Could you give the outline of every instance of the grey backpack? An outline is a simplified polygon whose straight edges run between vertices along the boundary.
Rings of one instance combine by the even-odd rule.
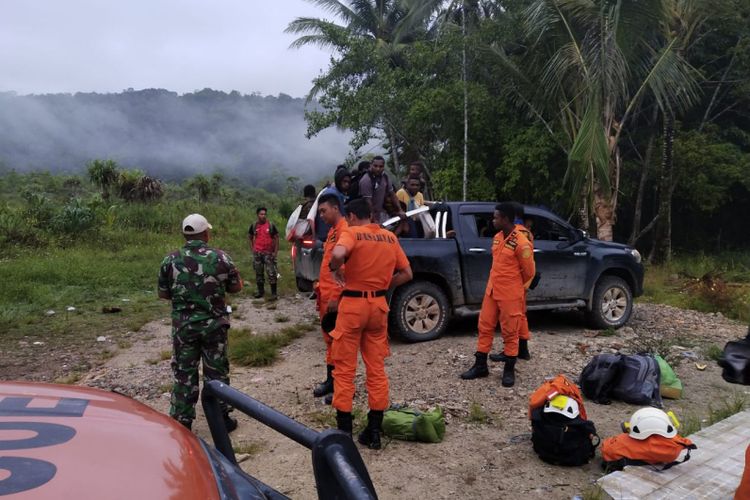
[[[660,392],[660,369],[657,361],[652,355],[644,354],[636,355],[623,355],[620,364],[618,376],[612,389],[611,394],[612,398],[620,400],[627,403],[645,406],[647,405],[663,407]]]

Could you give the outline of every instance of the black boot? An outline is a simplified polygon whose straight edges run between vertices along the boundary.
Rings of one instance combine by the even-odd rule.
[[[368,420],[367,427],[358,435],[358,442],[373,450],[381,449],[381,439],[383,415],[383,411],[370,410],[368,413]]]
[[[528,347],[528,340],[519,340],[519,351],[518,358],[521,359],[526,360],[530,360],[531,358],[530,353]]]
[[[334,369],[334,365],[327,365],[327,375],[325,381],[317,385],[314,389],[313,393],[314,397],[322,397],[333,392],[334,387],[333,384],[333,378],[332,373]]]
[[[276,285],[275,283],[270,285],[271,290],[271,294],[269,298],[270,301],[275,301],[278,299],[277,288],[277,283]]]
[[[257,286],[257,291],[255,295],[254,293],[254,298],[258,299],[263,297],[265,293],[264,287],[264,283],[258,281]]]
[[[508,358],[504,353],[505,352],[501,352],[499,353],[491,354],[489,355],[489,359],[494,362],[505,362],[509,359]]]
[[[236,419],[229,416],[229,414],[225,414],[223,418],[226,429],[228,433],[230,433],[237,429],[238,425],[238,423]]]
[[[343,412],[337,410],[336,418],[338,431],[339,430],[349,434],[351,436],[353,428],[352,415],[350,412]]]
[[[514,369],[516,362],[516,357],[510,357],[508,356],[504,366],[502,377],[502,386],[507,387],[512,387],[515,382],[515,376]]]
[[[487,365],[487,361],[488,355],[485,353],[475,352],[475,362],[473,366],[467,371],[461,374],[461,378],[465,380],[469,380],[489,376],[489,371]]]

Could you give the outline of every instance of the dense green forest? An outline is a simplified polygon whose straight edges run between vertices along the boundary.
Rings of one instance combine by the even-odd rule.
[[[127,167],[143,169],[151,175],[167,180],[182,179],[196,173],[210,174],[217,169],[247,184],[257,184],[273,176],[283,180],[290,174],[314,181],[345,158],[348,150],[346,135],[333,129],[311,140],[305,138],[304,112],[306,100],[282,94],[276,97],[206,89],[182,95],[161,88],[108,94],[88,93],[17,96],[13,93],[0,93],[0,170],[34,171],[45,170],[56,172],[81,173],[89,160],[108,157]],[[285,186],[265,183],[271,190],[280,191]]]
[[[310,94],[321,106],[307,111],[308,133],[313,135],[333,126],[353,131],[352,145],[358,148],[374,137],[385,141],[393,168],[400,170],[411,160],[422,160],[428,168],[435,194],[446,199],[512,199],[551,207],[603,238],[634,243],[655,261],[665,261],[675,252],[718,251],[746,246],[750,239],[743,216],[750,208],[750,0],[711,2],[704,0],[449,0],[310,0],[327,11],[327,18],[297,18],[286,30],[299,36],[293,46],[316,45],[334,52],[330,67],[314,83]]]

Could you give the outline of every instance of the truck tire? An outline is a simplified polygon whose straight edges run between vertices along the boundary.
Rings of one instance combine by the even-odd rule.
[[[313,288],[313,283],[309,280],[300,277],[296,277],[296,283],[298,292],[312,292]]]
[[[445,293],[439,286],[427,281],[413,281],[398,288],[391,299],[389,316],[390,330],[397,333],[405,340],[409,342],[417,342],[438,339],[446,330],[451,311],[448,299]]]
[[[587,318],[591,326],[596,329],[619,328],[626,324],[632,314],[633,300],[632,291],[626,281],[616,276],[606,275],[601,277],[596,284],[592,298],[591,311],[587,312]]]

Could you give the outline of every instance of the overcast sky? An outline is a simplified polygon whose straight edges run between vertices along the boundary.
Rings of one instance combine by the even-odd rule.
[[[298,16],[331,17],[328,13],[303,0],[1,0],[0,5],[0,91],[15,91],[21,94],[87,91],[118,92],[124,89],[163,88],[183,93],[208,87],[218,90],[276,95],[281,92],[297,97],[304,97],[310,88],[312,79],[328,66],[330,53],[314,47],[293,50],[288,48],[294,37],[283,32],[288,23]]]

